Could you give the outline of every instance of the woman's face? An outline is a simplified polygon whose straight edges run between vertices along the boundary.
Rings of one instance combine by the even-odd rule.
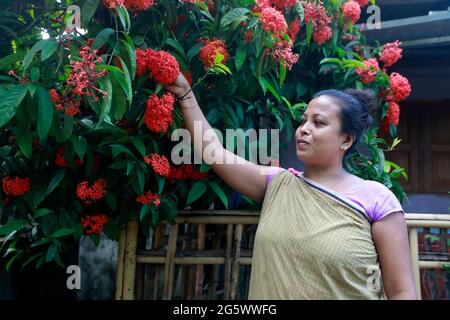
[[[296,142],[296,153],[298,158],[306,164],[328,166],[340,163],[345,152],[351,145],[354,137],[341,133],[341,124],[340,107],[329,97],[324,95],[311,100],[306,110],[301,119],[300,125],[297,129],[295,134]]]

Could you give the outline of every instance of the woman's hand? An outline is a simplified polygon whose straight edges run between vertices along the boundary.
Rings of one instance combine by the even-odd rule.
[[[165,87],[166,90],[174,94],[177,98],[181,98],[191,90],[191,88],[188,82],[182,73],[180,72],[175,82]]]

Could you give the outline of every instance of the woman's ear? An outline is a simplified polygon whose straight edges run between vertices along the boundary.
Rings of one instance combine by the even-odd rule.
[[[354,135],[346,135],[346,137],[344,141],[342,146],[344,147],[342,148],[346,150],[350,148],[355,140],[356,136]]]

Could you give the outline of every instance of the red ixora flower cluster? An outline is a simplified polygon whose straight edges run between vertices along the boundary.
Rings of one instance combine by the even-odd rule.
[[[67,115],[72,116],[72,117],[79,113],[80,113],[80,100],[76,98],[72,97],[66,95],[62,97],[59,94],[56,90],[57,89],[52,89],[51,88],[50,93],[51,100],[55,106],[56,109],[60,111],[64,111]]]
[[[396,126],[398,125],[400,114],[400,110],[399,106],[396,102],[390,101],[389,103],[388,110],[386,115],[383,119],[380,126],[380,129],[385,132],[389,132],[390,130],[390,125],[392,124]]]
[[[153,194],[149,191],[136,198],[136,200],[138,203],[145,204],[151,204],[153,201],[153,203],[155,206],[159,206],[160,202],[160,195],[156,194]]]
[[[369,0],[355,0],[360,6],[362,8],[366,6],[367,6],[367,5],[369,2]]]
[[[2,179],[2,186],[4,191],[7,196],[16,197],[21,195],[31,190],[30,183],[30,179],[29,177],[23,178],[18,177],[12,178],[9,176],[7,176]]]
[[[383,63],[385,67],[389,67],[396,63],[401,57],[402,59],[402,48],[400,48],[401,44],[401,42],[397,40],[396,42],[390,43],[385,44],[380,54],[380,59]]]
[[[180,71],[178,62],[172,55],[165,51],[156,51],[152,49],[149,48],[145,49],[136,49],[136,56],[137,70],[136,72],[137,76],[142,76],[148,71],[151,77],[153,77],[156,81],[165,85],[169,85],[175,81]]]
[[[160,98],[155,94],[150,95],[147,102],[146,110],[144,116],[144,122],[148,129],[156,133],[162,132],[166,133],[173,120],[172,112],[174,107],[173,106],[175,101],[173,95],[170,93],[166,93]]]
[[[356,2],[352,0],[350,0],[342,5],[342,11],[344,18],[346,21],[350,21],[354,24],[358,21],[360,17],[361,11],[360,5]]]
[[[97,56],[94,49],[91,54],[89,46],[81,47],[80,55],[83,60],[79,61],[71,59],[70,63],[72,70],[66,84],[74,86],[71,90],[75,95],[80,96],[84,95],[93,97],[94,101],[98,100],[96,93],[97,92],[101,93],[104,97],[108,93],[94,86],[93,82],[107,73],[107,70],[95,71],[96,63],[103,62],[102,58]]]
[[[144,161],[151,166],[156,173],[162,176],[167,176],[169,173],[170,169],[170,165],[168,160],[165,156],[157,154],[158,153],[154,153],[149,156],[144,157]]]
[[[193,165],[191,164],[182,164],[176,167],[170,167],[170,171],[167,177],[168,181],[171,182],[182,180],[200,180],[208,176],[208,172],[203,172],[203,173],[195,170]]]
[[[411,87],[409,82],[408,79],[399,74],[399,73],[394,72],[390,74],[390,87],[388,90],[389,95],[387,96],[386,100],[390,101],[399,102],[406,99],[410,94],[411,92]]]
[[[300,30],[300,22],[299,18],[295,18],[289,25],[289,27],[287,33],[290,39],[294,42],[295,42],[295,39]]]
[[[56,154],[55,164],[59,167],[63,168],[67,168],[67,163],[64,156],[64,146],[59,148]],[[83,161],[78,158],[75,159],[75,164],[77,167],[82,165]]]
[[[304,7],[304,19],[305,23],[311,23],[313,26],[313,39],[319,46],[321,45],[330,39],[332,35],[332,31],[329,25],[331,22],[331,18],[327,14],[326,10],[321,1],[317,3],[311,3],[304,1],[302,3]]]
[[[359,67],[355,68],[357,69],[355,70],[359,77],[361,82],[364,84],[367,84],[373,82],[376,74],[380,70],[378,62],[376,58],[370,58],[370,59],[363,61],[365,68]]]
[[[220,54],[224,56],[223,60],[221,62],[223,65],[227,62],[229,55],[225,44],[223,40],[217,40],[211,41],[208,39],[202,40],[205,45],[199,52],[199,58],[205,67],[214,67],[216,55]]]
[[[89,186],[89,182],[88,181],[84,181],[78,184],[77,189],[77,195],[79,199],[84,200],[85,204],[90,204],[92,201],[101,199],[106,193],[106,182],[103,178],[99,178],[92,186]]]
[[[294,54],[292,51],[292,42],[282,41],[283,42],[279,42],[275,43],[273,53],[273,59],[282,63],[283,64],[290,70],[294,64],[298,62],[299,56],[299,54]]]
[[[268,7],[275,7],[277,10],[282,11],[285,9],[289,9],[293,7],[296,4],[297,0],[256,0],[256,2],[257,6],[261,8]]]
[[[264,30],[269,31],[273,34],[275,38],[280,39],[286,33],[287,29],[287,24],[285,19],[282,13],[276,9],[271,7],[262,7],[260,21]]]
[[[104,225],[108,222],[108,218],[107,215],[103,214],[98,214],[94,215],[87,215],[81,218],[81,223],[83,228],[86,235],[95,234],[101,234],[103,231]]]

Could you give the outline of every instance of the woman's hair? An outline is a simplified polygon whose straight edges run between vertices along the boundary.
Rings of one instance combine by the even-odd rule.
[[[346,152],[344,156],[346,157],[350,155],[354,152],[357,145],[366,131],[370,128],[373,118],[372,120],[371,112],[376,104],[376,98],[371,90],[366,90],[348,89],[341,91],[332,89],[330,90],[322,90],[315,94],[314,98],[324,95],[331,97],[340,108],[341,112],[341,121],[342,125],[341,129],[342,133],[353,135],[355,136],[355,140],[350,148]]]

